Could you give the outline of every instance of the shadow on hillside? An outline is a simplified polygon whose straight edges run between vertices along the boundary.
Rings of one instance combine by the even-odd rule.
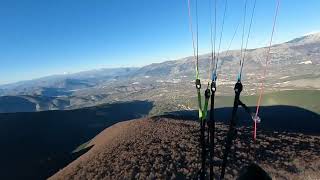
[[[85,152],[85,150],[77,153],[71,154],[79,145],[84,143],[91,139],[104,129],[116,123],[123,121],[142,117],[148,114],[153,106],[153,102],[143,101],[128,102],[112,104],[74,110],[64,111],[50,111],[23,113],[10,113],[0,114],[0,143],[3,148],[0,149],[1,162],[0,169],[0,179],[44,179],[50,176]]]
[[[261,107],[260,114],[262,121],[258,127],[257,141],[255,145],[252,140],[252,121],[249,121],[249,115],[241,108],[239,109],[238,116],[238,125],[242,127],[237,129],[241,132],[237,136],[237,143],[233,143],[233,148],[230,153],[229,158],[229,162],[226,174],[234,174],[233,170],[241,168],[252,163],[253,156],[255,153],[255,160],[259,163],[267,164],[274,169],[278,169],[280,168],[292,173],[299,173],[301,169],[305,168],[306,164],[299,164],[301,159],[305,157],[312,159],[318,158],[320,154],[319,147],[319,139],[304,135],[320,135],[320,115],[308,110],[298,107],[277,105],[279,106],[271,106]],[[216,129],[217,144],[216,142],[216,155],[218,158],[214,165],[219,173],[221,165],[224,145],[227,132],[227,129],[221,129]],[[168,113],[162,116],[179,120],[187,120],[198,121],[198,111],[177,111]],[[230,120],[232,108],[217,108],[215,112],[215,116],[218,121],[228,124]],[[197,130],[191,135],[196,137],[199,136],[199,131]],[[250,107],[253,112],[256,107]],[[293,164],[293,160],[297,160],[297,162]]]
[[[269,106],[261,107],[259,115],[262,121],[258,126],[260,129],[269,131],[290,132],[307,134],[312,135],[320,135],[320,115],[311,111],[299,107],[291,106],[278,105],[276,106]],[[171,112],[164,115],[166,117],[188,120],[197,120],[197,111],[177,111],[175,112]],[[225,108],[217,108],[215,111],[215,120],[226,123],[230,122],[232,107],[227,107]],[[252,126],[252,120],[250,120],[250,116],[245,112],[243,108],[239,108],[237,116],[238,118],[239,126]],[[249,107],[254,113],[256,107]]]
[[[315,136],[309,136],[297,133],[292,133],[277,131],[279,132],[269,131],[262,131],[258,130],[257,136],[257,140],[254,144],[252,137],[252,127],[243,127],[238,129],[240,133],[237,136],[236,141],[233,145],[233,149],[230,154],[230,162],[228,166],[227,174],[232,174],[232,170],[241,168],[250,164],[254,159],[259,165],[260,163],[269,165],[268,170],[277,170],[277,174],[288,179],[294,179],[294,176],[287,173],[284,176],[284,171],[291,173],[298,174],[306,168],[314,166],[311,163],[316,163],[320,155],[319,137]],[[226,128],[223,132],[218,130],[217,131],[217,136],[221,137],[217,143],[220,151],[219,155],[219,159],[216,163],[216,167],[220,167],[222,162],[222,154],[221,150],[225,142]]]
[[[18,112],[35,112],[36,110],[36,104],[31,102],[28,100],[22,97],[16,96],[0,96],[0,113],[9,112],[9,113]]]

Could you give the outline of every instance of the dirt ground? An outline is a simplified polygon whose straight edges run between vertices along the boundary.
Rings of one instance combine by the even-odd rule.
[[[119,123],[111,127],[106,129],[94,138],[87,147],[93,146],[88,152],[51,177],[49,179],[143,179],[197,179],[200,166],[199,123],[194,121],[190,121],[164,118],[157,118],[133,120]],[[258,135],[256,143],[252,143],[251,136],[252,132],[251,127],[240,127],[238,130],[238,135],[231,152],[226,173],[226,179],[235,179],[242,168],[252,162],[259,164],[274,179],[320,179],[320,137],[300,134],[273,132],[264,132],[258,131]],[[216,126],[216,144],[214,161],[215,165],[214,169],[217,176],[220,172],[220,167],[223,147],[227,130],[227,126],[219,123]]]

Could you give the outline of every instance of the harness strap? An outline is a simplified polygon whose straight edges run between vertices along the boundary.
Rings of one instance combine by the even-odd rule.
[[[209,139],[209,145],[210,157],[209,164],[209,176],[210,180],[213,180],[214,176],[213,168],[214,150],[214,142],[215,126],[214,109],[215,96],[216,88],[216,83],[217,82],[213,81],[211,83],[211,93],[212,91],[211,98],[210,114],[210,118],[208,122],[209,133],[208,131]]]
[[[198,108],[199,120],[201,121],[203,117],[202,105],[201,96],[201,90],[200,92],[201,88],[201,82],[199,78],[197,78],[195,83],[196,85],[197,92],[198,104]]]
[[[224,152],[222,165],[221,170],[220,179],[223,179],[225,174],[225,170],[227,165],[228,157],[228,155],[232,146],[232,143],[235,138],[237,132],[236,131],[236,115],[238,108],[240,99],[240,95],[243,88],[241,81],[238,81],[235,85],[234,89],[235,93],[234,103],[232,113],[231,122],[230,120],[229,130],[227,134],[226,143]]]

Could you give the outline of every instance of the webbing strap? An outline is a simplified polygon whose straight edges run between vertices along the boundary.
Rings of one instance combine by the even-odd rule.
[[[235,93],[234,103],[232,111],[232,115],[229,127],[229,129],[226,140],[225,148],[224,152],[222,165],[221,170],[220,179],[223,179],[225,174],[225,170],[227,165],[228,157],[228,155],[232,146],[232,143],[236,135],[236,115],[238,108],[240,100],[240,95],[243,88],[242,84],[239,80],[235,85],[234,89]]]
[[[201,121],[203,117],[203,113],[201,105],[202,107],[201,103],[202,105],[201,99],[201,94],[200,89],[197,89],[197,93],[198,103],[198,110],[199,118]]]
[[[210,90],[207,86],[207,88],[205,92],[205,100],[204,107],[202,111],[202,118],[198,118],[200,119],[200,144],[202,149],[201,150],[201,165],[200,178],[201,180],[205,179],[206,165],[206,154],[207,154],[206,150],[206,146],[205,129],[206,119],[207,117],[208,105],[210,97]]]
[[[199,120],[202,120],[203,116],[202,107],[201,92],[200,89],[201,91],[201,83],[200,79],[196,79],[195,86],[196,84],[197,94],[198,102]]]
[[[206,165],[206,151],[205,134],[205,122],[201,120],[200,123],[200,138],[201,154],[201,165],[200,176],[200,180],[204,180],[205,179]]]
[[[214,179],[213,165],[214,153],[214,141],[215,127],[214,110],[215,95],[216,89],[216,83],[217,82],[213,81],[211,83],[211,97],[210,114],[210,118],[208,122],[209,132],[209,149],[210,153],[209,168],[209,179],[212,180]]]
[[[201,114],[203,114],[203,118],[202,121],[205,121],[207,119],[207,115],[208,107],[210,96],[210,90],[208,87],[205,92],[205,101],[203,109],[203,113]]]

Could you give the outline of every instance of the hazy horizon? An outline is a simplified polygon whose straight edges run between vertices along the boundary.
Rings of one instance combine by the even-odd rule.
[[[33,79],[22,79],[17,81],[7,82],[0,82],[0,86],[12,84],[21,82],[34,80],[47,77],[54,76],[61,76],[63,75],[74,74],[89,71],[105,69],[109,69],[126,68],[139,68],[150,65],[156,63],[162,63],[168,61],[176,60],[180,60],[184,58],[194,56],[190,54],[191,55],[186,55],[182,57],[178,57],[177,59],[165,59],[160,61],[150,62],[146,63],[148,64],[138,65],[133,65],[111,66],[102,66],[94,68],[80,70],[76,71],[59,73],[49,74],[32,78]],[[298,37],[300,37],[305,36],[317,33],[320,33],[320,32],[314,31],[313,32],[309,32],[304,34]],[[276,44],[281,44],[289,41],[295,39],[294,37],[293,39],[289,39],[284,41]],[[267,47],[268,46],[262,46],[258,47],[253,47],[249,49],[251,49]],[[201,53],[200,55],[208,54],[211,52],[207,51],[209,52]],[[240,50],[238,49],[230,49],[233,50]],[[296,38],[298,38],[297,36]],[[222,52],[224,52],[223,50]]]
[[[163,62],[169,60],[175,60],[192,55],[191,32],[190,34],[186,1],[147,1],[141,0],[134,2],[128,1],[124,2],[114,1],[93,1],[89,3],[85,1],[65,1],[59,0],[54,2],[33,0],[26,2],[15,0],[0,2],[0,7],[2,15],[0,22],[3,28],[0,29],[0,46],[2,51],[0,57],[2,64],[0,71],[0,85],[8,84],[25,80],[29,80],[58,74],[71,73],[103,68],[128,67],[139,67],[154,63]],[[317,9],[320,5],[320,1],[314,0],[303,3],[298,0],[281,0],[280,8],[274,40],[274,44],[285,42],[312,32],[320,31],[320,26],[314,19],[320,19]],[[270,38],[272,23],[276,1],[262,1],[258,0],[248,46],[250,48],[256,48],[265,46]],[[230,49],[240,49],[241,29],[244,1],[228,0],[227,13],[221,46],[221,50],[226,50],[237,26],[241,25]],[[199,2],[199,53],[204,54],[210,52],[210,37],[208,0]],[[222,9],[225,5],[225,1],[217,1],[217,39],[221,29]],[[253,5],[253,0],[248,0],[247,22]],[[194,0],[192,6],[192,13],[194,16]],[[299,13],[295,12],[299,6]]]

